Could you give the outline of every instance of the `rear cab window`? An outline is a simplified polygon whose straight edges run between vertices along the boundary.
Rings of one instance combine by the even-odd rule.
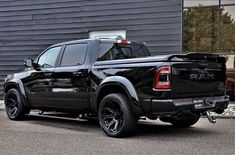
[[[100,43],[100,47],[98,56],[97,61],[117,60],[122,59],[138,58],[143,57],[151,56],[151,55],[146,45],[138,43],[125,44],[113,43]]]

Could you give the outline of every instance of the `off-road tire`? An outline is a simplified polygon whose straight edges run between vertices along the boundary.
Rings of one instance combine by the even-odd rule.
[[[118,93],[114,93],[108,95],[103,98],[100,104],[98,113],[100,126],[106,134],[107,136],[114,137],[122,137],[130,135],[135,130],[138,120],[137,118],[132,111],[130,104],[126,96],[122,94]]]
[[[29,111],[29,109],[28,111],[26,107],[25,107],[20,93],[17,89],[14,88],[10,89],[6,94],[5,99],[4,103],[5,101],[5,110],[7,115],[9,119],[14,120],[21,120],[25,118],[25,114],[30,112]]]

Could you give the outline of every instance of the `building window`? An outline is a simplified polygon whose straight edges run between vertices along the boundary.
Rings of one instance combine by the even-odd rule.
[[[235,53],[235,40],[233,36],[235,33],[235,0],[185,0],[184,5],[185,5],[184,10],[184,42],[183,46],[184,52],[201,52],[222,53]]]
[[[221,17],[221,42],[220,51],[224,53],[235,53],[235,36],[234,38],[235,30],[235,5],[230,5],[232,6],[225,6],[221,7],[221,12],[222,16]]]
[[[218,8],[216,7],[212,7],[210,8],[189,8],[184,10],[184,18],[185,16],[184,25],[184,51],[187,52],[218,52]]]
[[[184,7],[197,7],[204,6],[202,7],[208,6],[219,5],[219,0],[185,0],[184,3]]]

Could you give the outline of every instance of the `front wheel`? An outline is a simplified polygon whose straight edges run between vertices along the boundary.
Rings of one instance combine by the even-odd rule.
[[[23,104],[23,102],[20,94],[18,90],[14,88],[12,89],[11,89],[6,93],[5,100],[5,107],[6,113],[9,118],[9,119],[14,120],[18,120],[23,119],[25,115],[28,111],[25,108]]]
[[[137,124],[137,118],[133,113],[130,106],[129,102],[125,95],[117,93],[113,93],[115,94],[110,94],[104,97],[99,107],[99,113],[98,111],[99,118],[99,122],[101,127],[108,136],[113,137],[121,137],[131,133],[135,128]]]

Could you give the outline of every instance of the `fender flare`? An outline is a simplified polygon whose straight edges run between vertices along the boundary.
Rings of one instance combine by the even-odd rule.
[[[24,101],[25,105],[28,105],[26,94],[26,92],[23,84],[22,81],[18,80],[14,78],[12,79],[8,81],[7,80],[7,84],[6,82],[4,88],[4,93],[6,93],[6,88],[13,86],[14,86],[19,90],[22,95],[22,97]]]
[[[112,77],[107,77],[107,78],[103,80],[97,88],[95,93],[96,95],[95,100],[94,100],[96,107],[95,105],[95,109],[97,112],[98,97],[100,93],[100,92],[105,86],[112,85],[116,85],[121,87],[125,90],[128,95],[128,97],[132,102],[131,101],[131,106],[138,107],[140,107],[140,101],[138,97],[137,93],[132,83],[126,78],[119,76],[110,76]]]

